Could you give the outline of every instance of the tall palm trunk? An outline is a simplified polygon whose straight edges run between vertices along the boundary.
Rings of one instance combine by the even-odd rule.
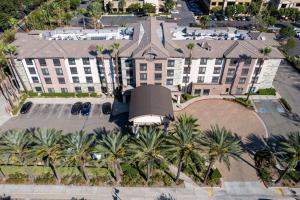
[[[11,63],[10,65],[10,61],[7,60],[7,64],[12,75],[15,80],[15,81],[17,85],[16,89],[17,88],[20,94],[19,86],[20,87],[17,80],[18,80],[17,77],[17,76],[14,70],[13,69]]]
[[[14,97],[19,100],[19,96],[15,93],[18,92],[16,93],[20,94],[20,92],[18,88],[14,86],[16,85],[13,84],[13,80],[12,82],[11,77],[10,75],[7,75],[11,88],[12,88]]]
[[[55,177],[58,183],[62,182],[61,181],[61,179],[59,173],[58,173],[55,165],[51,162],[50,161],[49,165],[53,173],[53,174]]]
[[[275,183],[279,183],[289,170],[291,168],[292,164],[292,163],[291,161],[282,173],[281,173],[279,177],[275,182]]]
[[[90,180],[87,172],[84,164],[80,164],[79,169],[80,167],[80,170],[83,175],[84,179],[85,179],[87,184],[89,184]]]
[[[12,56],[12,54],[9,59],[9,63],[16,73],[20,81],[23,88],[26,93],[28,92],[27,87],[26,88],[25,84],[22,79],[19,73],[14,64],[14,62]]]
[[[180,174],[182,169],[183,161],[183,156],[181,156],[181,157],[178,164],[177,174],[175,180],[175,181],[177,184],[180,177]]]
[[[207,184],[208,178],[209,175],[214,162],[215,161],[210,161],[206,174],[204,179],[204,183]]]
[[[118,185],[121,181],[121,175],[118,161],[115,161],[114,164],[114,168],[116,180],[116,182]]]

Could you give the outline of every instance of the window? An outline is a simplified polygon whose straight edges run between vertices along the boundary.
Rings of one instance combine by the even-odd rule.
[[[263,65],[264,61],[262,58],[258,58],[260,59],[257,59],[257,63],[255,64],[259,65]]]
[[[184,66],[185,65],[189,65],[190,63],[190,59],[189,58],[185,58]]]
[[[73,83],[79,83],[79,77],[72,77]]]
[[[84,70],[85,74],[91,74],[91,68],[89,67],[84,67]]]
[[[38,92],[42,92],[42,88],[40,87],[35,87],[35,91]]]
[[[147,80],[147,73],[140,73],[140,80]]]
[[[46,84],[52,84],[52,82],[51,78],[47,77],[44,78]]]
[[[166,81],[166,85],[173,85],[173,79],[167,79]]]
[[[25,61],[27,65],[33,65],[33,59],[29,58],[26,58]]]
[[[214,67],[213,75],[214,74],[220,74],[221,72],[221,67]]]
[[[197,83],[204,83],[204,76],[198,76],[197,81]]]
[[[199,72],[197,73],[201,74],[205,74],[206,70],[206,68],[204,67],[199,67]]]
[[[82,58],[83,65],[90,65],[90,59],[88,58]]]
[[[126,70],[126,76],[129,77],[133,77],[133,70]]]
[[[131,68],[132,66],[132,60],[125,60],[125,67],[127,68]]]
[[[252,59],[245,59],[244,62],[244,66],[250,66],[251,64]]]
[[[156,82],[155,85],[163,85],[159,82]]]
[[[129,85],[133,85],[134,83],[133,79],[131,78],[127,78],[127,84]]]
[[[200,61],[200,65],[206,65],[207,64],[207,60],[209,59],[205,58],[201,58]]]
[[[188,67],[184,67],[184,72],[182,73],[186,74],[190,74],[190,68]]]
[[[47,68],[41,68],[42,74],[45,76],[49,75],[49,72]]]
[[[243,92],[243,88],[237,88],[237,92],[235,93],[239,94],[242,94]]]
[[[160,63],[155,63],[155,71],[162,71],[162,64]]]
[[[254,71],[254,75],[256,75],[260,74],[261,70],[261,68],[260,67],[256,67]]]
[[[189,81],[189,77],[188,76],[184,76],[183,79],[183,83],[188,83]]]
[[[93,83],[93,78],[89,76],[86,77],[86,82],[89,83]]]
[[[95,88],[93,86],[89,86],[88,88],[88,92],[95,92]]]
[[[230,66],[236,66],[238,62],[238,59],[231,59],[230,62]]]
[[[48,92],[50,93],[54,93],[55,92],[54,88],[48,88]]]
[[[171,76],[169,77],[174,76],[174,70],[167,70],[167,76]]]
[[[244,77],[240,78],[238,83],[241,84],[245,84],[246,80],[246,78],[242,78]]]
[[[53,59],[53,62],[54,66],[61,66],[60,60],[58,59]]]
[[[36,74],[36,71],[34,67],[28,67],[29,73],[32,74]]]
[[[75,67],[70,67],[70,70],[71,74],[78,74],[77,68]]]
[[[39,83],[39,81],[38,77],[31,77],[34,84],[35,83]]]
[[[247,76],[249,71],[249,69],[247,68],[243,68],[241,74],[243,76]]]
[[[155,73],[155,80],[162,80],[162,74],[160,73]]]
[[[76,65],[76,63],[75,58],[68,58],[68,61],[69,65]]]
[[[61,77],[59,77],[58,80],[59,84],[65,84],[65,79]]]
[[[195,89],[194,91],[194,95],[201,95],[201,91],[203,90],[200,89]]]
[[[68,89],[66,88],[61,88],[61,92],[64,93],[68,93]]]
[[[210,89],[204,89],[203,91],[203,95],[209,95],[210,93]]]
[[[147,64],[145,63],[141,63],[140,66],[140,71],[147,71]]]
[[[231,84],[233,80],[233,78],[231,77],[227,77],[225,81],[226,84]]]
[[[223,59],[221,58],[217,58],[215,61],[215,65],[221,65],[223,63]]]
[[[229,93],[229,89],[231,88],[226,88],[225,92],[228,93]]]
[[[219,83],[219,77],[217,76],[213,76],[212,79],[212,83]]]
[[[168,60],[168,67],[174,67],[175,63],[175,60]]]
[[[46,65],[46,60],[42,58],[38,59],[40,66],[46,66],[47,64]]]
[[[295,7],[296,5],[296,7],[300,7],[300,3],[296,3]]]
[[[81,87],[77,86],[78,87],[74,87],[76,93],[81,93],[82,92]]]
[[[59,75],[63,75],[63,71],[62,68],[55,68],[56,73],[59,77]]]
[[[227,75],[234,75],[235,73],[235,69],[233,68],[229,68],[228,71]]]
[[[216,2],[211,2],[211,5],[214,6],[218,3]]]

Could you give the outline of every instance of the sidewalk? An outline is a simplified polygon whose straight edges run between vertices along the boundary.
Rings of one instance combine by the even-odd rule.
[[[0,126],[1,126],[11,118],[10,114],[7,113],[5,109],[6,101],[3,99],[5,98],[0,95]]]
[[[114,100],[114,98],[101,97],[97,98],[61,98],[57,97],[49,98],[44,98],[40,97],[42,98],[29,98],[25,101],[30,101],[36,104],[73,104],[77,102],[90,102],[93,104],[101,104],[107,102],[111,102],[111,104]]]

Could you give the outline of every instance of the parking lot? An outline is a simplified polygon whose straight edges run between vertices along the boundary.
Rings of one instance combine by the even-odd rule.
[[[80,130],[84,130],[88,132],[92,132],[100,128],[100,129],[111,130],[122,126],[125,124],[120,124],[120,122],[125,123],[127,122],[126,115],[121,115],[117,117],[118,121],[115,121],[111,115],[106,115],[102,113],[102,104],[92,104],[90,115],[86,116],[76,115],[71,115],[71,110],[72,104],[50,104],[47,103],[43,104],[34,104],[27,114],[20,114],[16,117],[13,117],[2,126],[1,125],[1,130],[5,130],[17,128],[23,129],[26,128],[34,128],[38,127],[45,128],[54,128],[65,131],[66,133]]]

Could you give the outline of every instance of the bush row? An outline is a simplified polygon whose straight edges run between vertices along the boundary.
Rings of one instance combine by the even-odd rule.
[[[43,93],[39,94],[35,92],[31,91],[27,92],[27,94],[29,97],[58,97],[69,98],[76,97],[80,98],[87,97],[101,97],[101,95],[99,95],[95,92],[91,93]]]
[[[287,101],[286,99],[282,98],[280,98],[280,101],[286,109],[287,110],[290,112],[292,111],[292,107],[290,105]]]
[[[257,93],[260,95],[276,95],[276,90],[273,88],[265,88],[263,89],[259,89]]]

